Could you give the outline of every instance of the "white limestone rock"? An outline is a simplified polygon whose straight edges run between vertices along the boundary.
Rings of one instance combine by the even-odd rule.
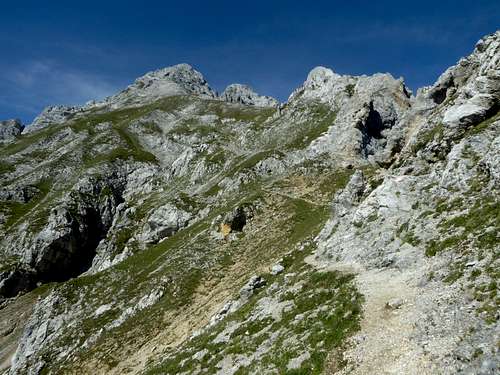
[[[332,206],[332,211],[336,216],[341,217],[345,215],[357,204],[358,204],[363,194],[365,187],[365,183],[363,174],[361,170],[357,170],[352,176],[350,180],[344,189],[335,195],[334,200]]]
[[[462,127],[476,124],[486,118],[492,109],[497,108],[500,103],[500,30],[478,41],[472,54],[462,59],[454,66],[448,69],[439,79],[430,92],[435,101],[439,104],[448,98],[454,104],[444,113],[443,124],[448,127]]]
[[[82,112],[84,108],[76,106],[71,106],[58,105],[54,106],[50,106],[45,108],[40,115],[37,116],[32,123],[23,130],[23,134],[32,132],[46,127],[52,125],[61,124],[73,118],[77,114]]]
[[[0,142],[5,141],[9,141],[14,139],[20,135],[24,128],[20,120],[16,119],[12,119],[8,120],[0,121]]]
[[[285,268],[284,267],[283,265],[278,263],[278,264],[273,265],[271,269],[271,274],[273,275],[277,275],[283,272]]]
[[[460,125],[462,124],[475,123],[479,122],[485,115],[488,108],[470,103],[463,103],[465,104],[457,105],[452,107],[446,111],[442,123],[450,127]]]
[[[371,76],[342,76],[327,68],[317,67],[311,71],[303,85],[291,94],[288,104],[292,106],[300,106],[304,102],[318,102],[329,107],[336,113],[336,117],[326,133],[315,140],[307,150],[307,159],[326,153],[351,160],[372,158],[383,161],[391,158],[404,136],[404,130],[398,125],[400,121],[411,106],[411,93],[406,87],[402,79],[396,79],[389,74],[375,74]]]
[[[238,84],[230,84],[223,92],[220,97],[221,99],[230,103],[236,103],[260,107],[275,107],[279,105],[279,102],[275,99],[269,96],[262,96],[258,94],[250,87],[246,85]]]
[[[121,92],[106,99],[99,105],[108,105],[112,108],[117,108],[123,106],[134,106],[152,102],[161,98],[180,95],[196,95],[205,98],[216,98],[216,93],[211,88],[201,73],[197,71],[191,66],[187,64],[180,64],[150,72],[139,78],[131,85]]]
[[[140,240],[147,243],[155,243],[166,237],[168,237],[187,225],[192,217],[192,214],[178,208],[172,204],[168,203],[154,210],[154,211],[149,217],[142,231]]]

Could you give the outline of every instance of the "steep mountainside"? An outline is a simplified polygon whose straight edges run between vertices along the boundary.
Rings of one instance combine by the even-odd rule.
[[[433,86],[420,89],[415,97],[392,75],[343,76],[317,66],[284,105],[241,84],[231,85],[219,96],[192,66],[181,64],[146,74],[117,95],[79,107],[49,107],[28,128],[13,120],[0,122],[0,371],[11,374],[375,374],[493,374],[499,371],[500,318],[497,285],[499,276],[500,88],[500,31],[479,41],[472,54],[447,70]]]

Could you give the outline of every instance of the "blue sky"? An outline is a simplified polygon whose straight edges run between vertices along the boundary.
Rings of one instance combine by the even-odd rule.
[[[403,76],[411,89],[433,83],[440,73],[472,50],[475,42],[484,35],[494,32],[500,25],[500,6],[498,0],[414,1],[271,1],[146,1],[2,1],[0,19],[0,119],[17,118],[29,123],[45,106],[52,104],[81,104],[91,99],[99,99],[116,92],[147,71],[183,62],[189,63],[199,70],[216,90],[222,91],[227,84],[237,82],[249,84],[260,93],[274,96],[284,101],[293,89],[300,85],[314,66],[323,65],[343,74],[371,74],[377,72],[389,72],[396,77]]]

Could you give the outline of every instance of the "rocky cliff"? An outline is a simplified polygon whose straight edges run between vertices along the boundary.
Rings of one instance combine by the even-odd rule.
[[[479,41],[473,52],[445,72],[433,86],[420,89],[414,97],[403,81],[388,74],[344,77],[325,67],[316,67],[283,105],[242,85],[232,84],[219,96],[201,74],[185,63],[146,74],[120,93],[82,107],[49,107],[27,128],[14,121],[0,123],[0,328],[0,370],[10,374],[203,374],[286,373],[335,374],[496,374],[499,366],[499,300],[497,294],[499,261],[500,97],[500,31]]]

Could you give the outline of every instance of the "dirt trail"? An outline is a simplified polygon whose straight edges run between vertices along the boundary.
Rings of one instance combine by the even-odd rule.
[[[348,375],[370,375],[395,374],[415,375],[438,374],[425,354],[412,337],[415,333],[415,327],[414,322],[418,319],[419,311],[415,304],[421,290],[415,285],[416,273],[408,270],[404,272],[393,269],[383,269],[365,270],[358,265],[345,263],[323,264],[317,263],[311,255],[305,261],[319,269],[356,273],[356,283],[365,300],[363,307],[363,317],[360,331],[350,339],[347,350],[343,354],[348,366],[336,374]],[[389,308],[386,303],[398,300],[403,303],[397,308]]]

